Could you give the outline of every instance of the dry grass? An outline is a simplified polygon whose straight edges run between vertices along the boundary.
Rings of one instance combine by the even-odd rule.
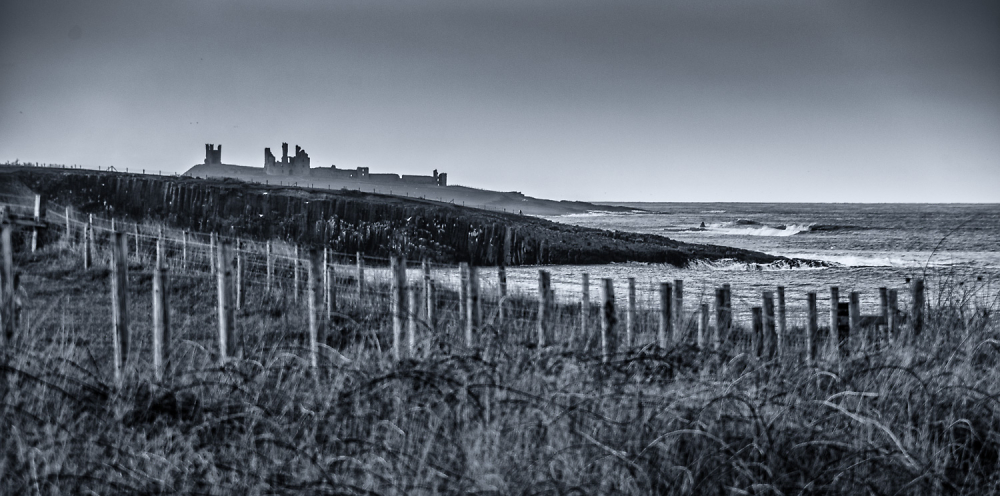
[[[251,293],[251,305],[237,319],[243,357],[220,366],[215,355],[214,282],[209,278],[178,279],[172,286],[174,370],[162,384],[151,379],[148,336],[149,276],[132,276],[136,345],[130,378],[118,387],[111,381],[109,303],[105,270],[80,271],[69,254],[53,249],[19,260],[28,292],[21,332],[1,355],[0,494],[229,493],[429,494],[436,493],[527,494],[992,494],[1000,485],[1000,334],[993,309],[934,302],[925,336],[911,347],[881,342],[879,349],[857,350],[849,362],[806,367],[791,352],[767,364],[732,349],[716,355],[688,347],[632,349],[605,365],[583,340],[539,350],[531,344],[536,329],[526,320],[484,330],[479,348],[461,348],[452,308],[442,308],[441,334],[421,339],[421,359],[393,363],[389,357],[390,324],[383,313],[348,306],[328,340],[320,369],[312,371],[306,359],[303,311],[283,298]],[[577,322],[561,318],[555,333],[563,342]]]

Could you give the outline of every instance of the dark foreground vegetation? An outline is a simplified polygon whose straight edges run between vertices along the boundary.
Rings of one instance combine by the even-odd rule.
[[[170,294],[174,332],[172,367],[161,383],[150,374],[150,272],[134,261],[130,286],[134,347],[130,371],[121,385],[112,381],[110,311],[107,268],[82,269],[77,255],[53,245],[34,255],[19,253],[15,263],[23,274],[19,331],[0,357],[0,493],[7,494],[701,494],[996,494],[1000,485],[1000,339],[994,303],[932,305],[923,334],[908,345],[905,337],[878,336],[853,346],[849,360],[804,366],[799,348],[790,344],[774,362],[754,360],[738,330],[719,351],[700,351],[685,342],[665,350],[649,344],[627,350],[602,363],[593,338],[578,335],[577,309],[567,304],[555,318],[555,346],[537,349],[531,301],[513,298],[507,323],[485,325],[473,350],[463,346],[452,295],[442,293],[437,334],[421,332],[416,357],[394,363],[389,352],[391,330],[383,288],[373,288],[369,302],[344,300],[323,348],[319,368],[310,368],[305,347],[306,311],[285,292],[268,293],[254,286],[236,324],[241,358],[218,364],[213,278],[194,272],[172,278]],[[649,343],[649,329],[640,327],[639,343]]]
[[[753,263],[782,263],[790,265],[809,263],[736,248],[683,243],[661,236],[602,230],[560,224],[535,217],[469,208],[428,200],[344,190],[335,191],[249,183],[236,180],[126,174],[80,170],[6,167],[0,169],[0,194],[30,196],[41,192],[51,205],[73,207],[77,216],[93,214],[122,221],[161,221],[174,228],[208,232],[254,240],[280,239],[301,244],[322,245],[338,252],[384,257],[397,253],[413,260],[428,259],[441,263],[469,262],[474,265],[577,264],[598,264],[633,261],[684,266],[694,260],[729,259]]]

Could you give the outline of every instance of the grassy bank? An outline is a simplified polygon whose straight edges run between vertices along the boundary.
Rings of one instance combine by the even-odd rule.
[[[269,292],[251,284],[248,305],[237,317],[238,346],[243,356],[219,365],[216,350],[215,279],[198,269],[173,276],[170,294],[174,332],[172,370],[161,383],[150,377],[149,262],[133,261],[130,289],[134,347],[128,378],[120,385],[112,380],[108,269],[81,270],[78,256],[54,245],[34,255],[18,253],[16,263],[22,274],[22,313],[18,336],[2,350],[0,493],[393,494],[992,494],[1000,484],[1000,331],[993,308],[932,304],[923,336],[910,346],[884,340],[854,347],[850,361],[806,367],[791,349],[774,362],[759,362],[745,353],[743,341],[733,341],[716,353],[681,344],[665,350],[649,345],[624,351],[602,364],[593,338],[580,337],[572,304],[559,309],[554,327],[555,346],[537,349],[531,300],[512,297],[507,324],[485,326],[474,349],[462,347],[454,294],[441,294],[437,333],[420,332],[416,357],[397,363],[390,359],[391,329],[382,286],[362,303],[344,297],[322,350],[321,367],[312,370],[307,362],[305,310],[285,291]]]

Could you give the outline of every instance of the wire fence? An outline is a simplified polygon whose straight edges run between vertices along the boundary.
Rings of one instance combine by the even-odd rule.
[[[173,367],[195,352],[224,360],[225,292],[231,291],[233,350],[267,344],[279,351],[332,354],[344,340],[360,341],[379,353],[416,358],[426,357],[443,348],[480,347],[498,339],[530,346],[563,346],[606,359],[611,355],[658,346],[691,346],[704,350],[798,355],[810,360],[837,359],[836,349],[875,347],[919,331],[928,306],[921,283],[905,291],[880,291],[878,306],[862,306],[856,293],[785,294],[781,287],[760,295],[743,294],[726,286],[707,289],[681,281],[598,280],[553,278],[541,269],[537,280],[509,275],[504,267],[474,267],[344,253],[274,240],[255,240],[175,229],[162,224],[125,222],[112,218],[77,214],[69,207],[52,205],[42,213],[35,198],[0,195],[0,206],[9,218],[44,219],[48,230],[61,233],[54,245],[67,272],[93,274],[68,294],[48,294],[46,288],[20,288],[21,293],[31,293],[35,308],[20,310],[19,329],[31,329],[59,318],[58,332],[51,339],[74,343],[97,341],[106,349],[117,348],[114,335],[84,336],[81,332],[125,319],[131,350],[144,356],[162,345],[174,350]],[[154,295],[157,275],[169,278],[164,302],[170,314],[168,343],[155,345]],[[71,295],[75,292],[114,293],[123,299],[123,314]],[[111,281],[116,270],[127,270],[125,287],[116,291]],[[115,249],[120,249],[126,265],[115,266]]]

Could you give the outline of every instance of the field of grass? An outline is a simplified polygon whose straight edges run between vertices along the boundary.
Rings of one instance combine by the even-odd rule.
[[[17,334],[0,356],[0,493],[5,494],[721,494],[996,494],[1000,490],[1000,337],[995,304],[930,305],[925,333],[909,346],[883,339],[854,347],[850,360],[805,366],[800,353],[788,348],[775,361],[760,361],[747,354],[742,342],[730,342],[717,353],[682,344],[664,350],[650,344],[622,351],[604,364],[592,339],[578,337],[576,312],[570,304],[558,312],[553,324],[556,345],[538,349],[530,299],[512,298],[506,323],[485,325],[471,350],[462,345],[454,295],[442,292],[436,333],[420,332],[416,357],[394,362],[389,351],[392,333],[383,288],[373,287],[371,300],[360,304],[345,294],[321,352],[320,367],[309,367],[303,299],[296,301],[286,291],[268,292],[251,280],[247,305],[237,315],[237,338],[241,356],[219,365],[214,278],[206,271],[192,270],[171,278],[172,359],[164,381],[155,381],[150,368],[150,262],[133,261],[129,287],[133,346],[128,372],[120,385],[112,379],[109,271],[101,264],[84,272],[78,254],[55,244],[34,254],[17,252],[15,263],[21,274],[21,316]]]

